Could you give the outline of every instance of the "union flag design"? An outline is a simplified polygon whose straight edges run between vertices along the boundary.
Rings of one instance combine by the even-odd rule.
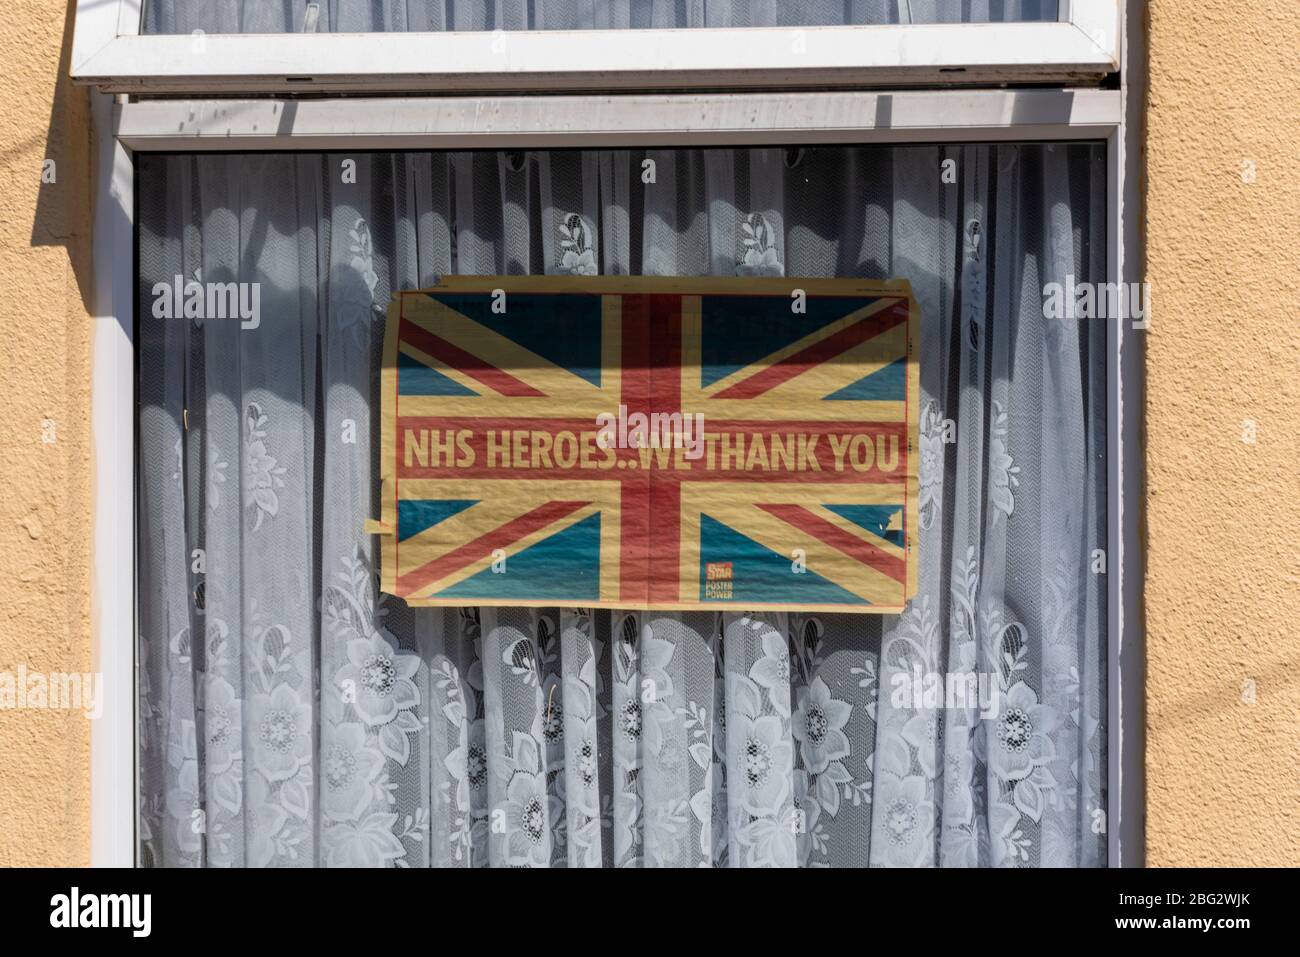
[[[400,293],[388,310],[382,380],[381,588],[415,605],[557,605],[646,609],[744,608],[898,613],[916,590],[918,311],[907,282],[784,278],[448,277],[431,289]]]

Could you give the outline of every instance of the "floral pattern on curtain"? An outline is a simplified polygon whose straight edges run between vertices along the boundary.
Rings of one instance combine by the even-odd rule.
[[[238,33],[491,31],[844,25],[861,24],[1049,21],[1058,19],[1058,0],[330,0],[287,2],[280,0],[146,0],[142,32],[155,34]],[[308,25],[308,9],[316,7],[314,25]]]
[[[1105,326],[1087,321],[1043,319],[1043,284],[1104,276],[1104,150],[1099,144],[552,152],[154,156],[139,157],[139,671],[140,859],[155,866],[1091,866],[1105,863],[1105,573]],[[394,291],[433,283],[440,274],[595,274],[851,276],[910,279],[922,310],[920,591],[904,615],[681,613],[494,608],[416,609],[378,593],[375,543],[362,529],[377,507],[377,382],[384,306]],[[176,278],[261,283],[261,324],[152,317],[153,285]],[[1002,704],[995,715],[898,694],[901,678],[924,674],[994,681]]]

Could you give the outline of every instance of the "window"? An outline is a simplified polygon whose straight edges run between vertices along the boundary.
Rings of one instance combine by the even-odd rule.
[[[877,24],[1049,21],[1058,19],[1058,0],[981,0],[972,4],[969,0],[869,0],[790,3],[737,0],[679,3],[644,0],[515,0],[503,3],[492,0],[399,0],[379,4],[306,2],[290,7],[260,1],[216,3],[187,0],[150,0],[146,3],[142,34],[235,33],[484,31],[499,30],[576,30],[721,27],[814,26]]]
[[[1120,92],[1107,89],[651,92],[694,83],[704,52],[624,78],[637,92],[596,93],[588,76],[563,95],[170,100],[169,90],[283,93],[289,71],[258,72],[299,42],[389,43],[389,36],[202,36],[236,60],[182,71],[141,57],[196,38],[140,35],[138,26],[100,48],[117,65],[80,71],[106,89],[145,89],[163,96],[120,101],[114,112],[104,203],[129,218],[101,217],[102,229],[135,251],[132,337],[103,360],[108,403],[135,395],[136,626],[113,646],[138,662],[135,858],[142,864],[641,865],[746,864],[1094,866],[1117,860],[1118,838],[1105,824],[1118,804],[1117,653],[1123,619],[1120,454],[1132,426],[1117,417],[1122,327],[1050,315],[1048,286],[1101,283],[1122,274]],[[418,610],[376,593],[377,401],[382,308],[392,294],[452,276],[574,273],[616,275],[907,278],[921,307],[921,591],[904,615],[681,613],[473,606]],[[256,323],[167,318],[157,289],[192,283],[258,284]],[[995,710],[926,704],[925,683],[965,675]],[[984,68],[935,39],[907,75],[935,77],[953,55],[975,74]],[[1020,43],[995,73],[1019,77],[1062,68]],[[951,29],[1062,28],[1083,36],[1076,2],[1046,24],[952,25]],[[545,42],[527,68],[498,90],[544,83]],[[123,791],[97,731],[97,787]],[[857,66],[865,85],[901,83],[898,65]],[[100,491],[123,488],[117,452],[100,464]],[[825,60],[781,74],[780,86],[810,83]],[[337,89],[369,89],[374,76],[333,74]],[[530,34],[510,33],[510,44],[547,38],[531,4]],[[423,84],[398,70],[380,82],[411,93]],[[468,70],[452,82],[485,91],[497,82]],[[100,589],[122,580],[120,568],[100,567]],[[1106,52],[1087,69],[1109,73],[1118,57]],[[755,80],[724,71],[735,88]]]
[[[1105,532],[1105,328],[1045,321],[1040,290],[1050,279],[1086,282],[1104,270],[1103,148],[1086,143],[991,146],[362,154],[352,184],[341,155],[144,156],[140,172],[140,564],[146,861],[161,864],[612,864],[1099,864],[1105,845],[1088,824],[1104,793],[1104,582],[1088,565]],[[559,273],[909,278],[922,306],[921,592],[904,616],[601,613],[559,608],[410,609],[375,597],[376,550],[364,522],[375,513],[380,309],[392,293],[450,274]],[[154,318],[155,289],[177,276],[262,284],[259,326]],[[911,671],[983,675],[1005,697],[960,710],[926,709],[897,691]],[[1014,818],[1018,837],[978,837],[984,813]],[[747,728],[762,756],[737,752],[730,728]],[[206,809],[206,835],[181,826],[195,805]],[[638,703],[639,675],[658,681],[658,696]],[[275,813],[241,814],[240,790]],[[988,708],[987,740],[976,750],[977,707]],[[514,830],[492,832],[491,812],[504,808]],[[945,160],[962,170],[960,182],[943,183]]]
[[[192,4],[185,0],[158,0],[141,11],[139,0],[81,3],[72,58],[72,77],[118,92],[408,92],[740,88],[1026,83],[1095,83],[1115,71],[1118,60],[1118,0],[924,2],[920,0],[839,4],[480,3],[338,4]],[[571,21],[557,19],[559,10],[578,11]],[[331,32],[335,23],[349,32]]]

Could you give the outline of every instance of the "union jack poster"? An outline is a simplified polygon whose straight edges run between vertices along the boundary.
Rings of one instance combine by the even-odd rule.
[[[541,605],[675,610],[725,608],[899,613],[916,590],[917,503],[918,311],[907,282],[776,278],[695,278],[559,277],[450,277],[430,289],[400,293],[389,308],[383,358],[381,476],[381,588],[413,605]]]

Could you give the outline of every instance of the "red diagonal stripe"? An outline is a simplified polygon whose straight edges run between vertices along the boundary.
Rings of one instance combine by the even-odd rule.
[[[906,562],[904,558],[896,557],[842,529],[801,506],[785,504],[771,504],[758,507],[797,528],[821,540],[854,559],[875,569],[901,583],[906,582]]]
[[[628,469],[620,487],[620,598],[630,603],[645,602],[649,592],[651,526],[650,521],[650,471]],[[652,295],[623,295],[621,310],[621,402],[627,405],[629,411],[648,411],[653,393],[651,361],[651,335]]]
[[[530,396],[539,397],[545,394],[512,375],[466,351],[409,320],[402,319],[399,340],[409,343],[414,347],[473,378],[501,395],[516,397]]]
[[[649,484],[648,516],[652,524],[648,531],[647,565],[648,601],[662,605],[681,600],[681,489],[679,483],[659,481],[652,475]],[[650,311],[651,409],[671,413],[681,410],[682,320],[682,295],[653,297]]]
[[[829,360],[849,349],[892,329],[908,319],[907,302],[900,302],[835,333],[727,388],[712,397],[724,399],[748,399],[760,395]]]
[[[401,576],[400,585],[403,594],[409,594],[458,570],[492,553],[494,549],[503,548],[551,523],[559,520],[590,503],[586,501],[552,501],[533,509],[485,534],[448,552],[431,562],[413,571]]]

